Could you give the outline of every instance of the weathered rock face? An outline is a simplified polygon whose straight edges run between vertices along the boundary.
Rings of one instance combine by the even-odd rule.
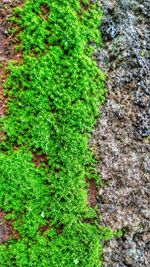
[[[149,222],[150,214],[150,140],[150,51],[150,0],[127,0],[109,1],[101,0],[104,12],[104,19],[102,28],[103,36],[103,47],[97,55],[97,59],[101,68],[108,74],[107,83],[109,90],[105,107],[101,110],[102,116],[93,134],[93,138],[91,143],[99,162],[98,168],[101,174],[104,184],[104,188],[99,192],[100,202],[99,206],[103,217],[102,224],[110,226],[113,230],[125,228],[125,233],[123,237],[119,239],[115,239],[107,243],[104,255],[104,267],[124,267],[128,266],[137,267],[143,267],[150,266],[150,232]]]

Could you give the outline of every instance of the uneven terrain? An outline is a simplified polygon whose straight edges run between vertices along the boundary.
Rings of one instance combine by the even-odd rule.
[[[100,67],[104,70],[107,75],[107,86],[109,90],[107,97],[107,103],[101,111],[102,114],[93,135],[92,145],[99,161],[98,169],[101,174],[104,185],[103,189],[99,191],[99,206],[103,217],[102,223],[109,226],[113,229],[123,229],[124,234],[122,238],[112,240],[106,245],[104,256],[105,262],[104,267],[146,267],[150,266],[150,181],[150,75],[150,1],[137,1],[129,0],[108,1],[102,0],[101,3],[103,7],[105,17],[103,23],[102,29],[103,39],[103,47],[97,55],[97,59]]]
[[[107,86],[109,90],[106,104],[103,109],[101,107],[101,117],[98,122],[91,141],[91,145],[98,159],[98,169],[101,175],[104,187],[98,191],[95,180],[90,179],[88,202],[90,206],[94,207],[97,201],[102,218],[102,225],[108,226],[114,230],[123,229],[123,236],[120,238],[115,238],[110,241],[105,243],[104,258],[104,267],[148,267],[150,264],[150,228],[149,223],[150,213],[149,209],[150,201],[150,138],[150,45],[150,1],[126,0],[110,1],[100,0],[104,11],[104,19],[102,28],[103,44],[103,48],[95,54],[99,67],[103,69],[107,76]],[[1,250],[4,266],[8,266],[8,261],[12,262],[12,256],[13,252],[13,262],[17,263],[14,255],[18,255],[18,262],[22,262],[22,255],[24,255],[24,262],[28,262],[26,255],[27,248],[26,247],[26,230],[30,245],[28,252],[35,255],[34,246],[35,245],[30,236],[34,231],[40,245],[35,246],[36,250],[41,246],[41,251],[38,252],[40,256],[43,251],[43,247],[49,246],[46,242],[45,236],[49,236],[54,235],[57,242],[57,234],[61,237],[64,230],[70,238],[70,234],[61,222],[57,225],[52,234],[49,228],[49,214],[45,216],[44,212],[38,213],[36,209],[35,223],[37,230],[32,224],[32,217],[27,218],[27,224],[30,220],[30,225],[24,230],[22,243],[16,241],[21,239],[17,229],[22,231],[21,226],[14,226],[14,221],[5,219],[6,214],[2,209],[0,212],[0,236]],[[12,8],[23,3],[23,1],[3,0],[0,4],[0,79],[1,86],[0,93],[0,116],[3,117],[7,114],[7,98],[4,94],[4,88],[2,84],[6,81],[8,74],[6,68],[11,59],[20,60],[20,53],[15,50],[13,34],[9,32],[13,24],[8,20],[12,15]],[[34,177],[34,171],[32,161],[36,167],[36,175],[42,175],[37,172],[42,164],[46,170],[51,159],[47,160],[46,156],[37,150],[33,152],[33,156],[25,157],[28,164],[31,163],[30,170]],[[85,242],[93,241],[94,231],[90,235],[95,219],[89,213],[89,218],[85,218],[82,223],[84,227],[89,229],[85,235],[91,237]],[[20,171],[18,178],[22,175],[22,168],[24,168],[24,172],[28,171],[24,166],[24,162],[22,152],[18,152],[20,148],[16,143],[12,141],[15,149],[14,153],[19,157],[22,165],[19,165]],[[14,250],[10,249],[6,241],[13,239]],[[59,167],[54,168],[54,175],[61,180],[61,176],[59,177]],[[43,187],[45,191],[45,184],[51,183],[45,177],[42,177],[44,183]],[[27,207],[24,212],[30,217],[31,210]],[[5,134],[2,130],[0,140],[5,141]],[[16,172],[12,170],[8,161],[7,166],[11,174]],[[74,258],[73,264],[79,266],[78,258]],[[61,203],[58,193],[56,208]],[[47,10],[45,7],[41,9],[44,13],[43,18],[46,18],[45,13]],[[18,163],[14,155],[13,161],[18,167]],[[72,191],[68,196],[69,204],[72,196]],[[95,266],[94,263],[87,262],[87,266]],[[16,217],[18,220],[17,207],[13,206],[16,211]],[[79,249],[75,245],[75,256]],[[51,113],[55,114],[57,111],[53,108]],[[86,12],[89,6],[83,6]],[[84,200],[87,194],[84,190]],[[96,235],[94,240],[98,240],[98,235]],[[10,194],[9,189],[7,189],[8,197]],[[90,252],[93,260],[92,249]],[[58,258],[53,260],[57,262]],[[77,200],[74,198],[73,203]],[[38,257],[35,261],[39,261]],[[46,262],[48,258],[44,258]],[[96,253],[99,253],[97,248]],[[30,232],[27,231],[31,228]]]

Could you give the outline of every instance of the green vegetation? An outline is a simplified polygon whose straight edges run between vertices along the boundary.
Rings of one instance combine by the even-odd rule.
[[[93,43],[101,44],[101,38],[99,28],[101,17],[101,11],[97,3],[92,4],[88,1],[70,0],[31,0],[25,2],[23,8],[17,8],[14,20],[19,26],[18,43],[17,49],[22,49],[22,60],[18,62],[11,62],[8,70],[9,76],[5,85],[5,93],[8,99],[7,115],[0,119],[5,138],[1,143],[0,164],[0,209],[8,213],[7,220],[13,220],[14,229],[20,234],[17,240],[13,238],[0,246],[0,267],[10,266],[53,267],[71,267],[75,266],[86,267],[100,267],[102,246],[100,241],[109,238],[111,232],[98,226],[97,221],[96,211],[89,207],[87,200],[87,190],[86,179],[97,178],[95,167],[95,160],[88,144],[89,137],[99,112],[99,105],[104,102],[105,89],[104,84],[104,77],[93,58]],[[35,158],[37,154],[41,156],[41,163],[36,167]],[[88,223],[89,219],[92,219],[92,223]]]

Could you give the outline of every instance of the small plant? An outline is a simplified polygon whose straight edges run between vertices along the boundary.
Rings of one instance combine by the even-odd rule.
[[[69,0],[55,1],[43,0],[31,0],[25,2],[23,7],[15,10],[16,15],[15,23],[19,24],[20,29],[19,37],[22,43],[19,47],[22,51],[22,63],[11,62],[8,69],[9,75],[5,84],[5,93],[8,99],[7,108],[7,115],[1,121],[3,130],[6,134],[5,141],[1,142],[0,165],[1,178],[0,183],[0,208],[8,213],[8,219],[13,219],[15,230],[19,232],[20,239],[10,241],[0,246],[0,261],[3,267],[9,266],[54,267],[71,267],[75,266],[86,267],[95,267],[100,266],[102,247],[100,240],[111,237],[111,233],[97,226],[96,219],[96,211],[88,206],[87,199],[86,177],[98,179],[95,169],[95,159],[88,145],[89,136],[99,114],[99,105],[103,103],[106,90],[104,86],[105,77],[93,59],[93,47],[89,44],[96,43],[100,45],[101,41],[99,26],[101,19],[101,11],[97,3],[93,4],[89,1]],[[46,161],[35,167],[34,158],[34,153],[45,156]],[[93,218],[92,224],[83,221]],[[89,5],[89,8],[84,8],[84,4]]]

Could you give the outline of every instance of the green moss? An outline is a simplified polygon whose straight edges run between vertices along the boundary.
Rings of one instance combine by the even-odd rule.
[[[104,95],[106,91],[104,84],[104,76],[97,66],[93,58],[93,47],[89,44],[96,43],[100,46],[101,40],[99,26],[101,19],[101,11],[98,4],[90,4],[88,9],[83,7],[90,1],[82,1],[82,6],[78,0],[56,0],[52,1],[46,0],[31,0],[25,2],[23,8],[17,8],[15,17],[13,20],[19,24],[20,30],[19,37],[21,41],[19,47],[22,51],[23,57],[23,63],[11,62],[8,70],[9,76],[5,85],[5,93],[8,99],[7,115],[0,120],[3,130],[6,134],[5,141],[1,143],[2,151],[0,155],[0,171],[1,175],[0,186],[0,208],[8,213],[7,218],[14,221],[14,227],[19,233],[20,238],[16,240],[11,240],[0,246],[0,261],[3,267],[7,266],[70,267],[76,266],[85,267],[95,267],[100,266],[102,249],[101,240],[108,238],[113,234],[106,229],[98,227],[96,211],[88,206],[87,197],[86,178],[98,178],[95,169],[95,160],[88,144],[90,134],[99,114],[99,105],[104,102]],[[34,152],[47,158],[40,166],[36,167],[34,163]],[[85,222],[92,217],[93,224]],[[48,226],[46,232],[41,230],[43,226]]]

